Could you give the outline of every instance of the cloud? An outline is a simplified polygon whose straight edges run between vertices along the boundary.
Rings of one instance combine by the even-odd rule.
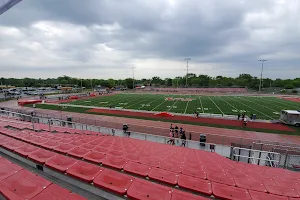
[[[191,57],[190,72],[199,74],[236,76],[241,73],[249,73],[255,76],[259,76],[261,64],[257,61],[262,58],[267,59],[265,75],[272,78],[292,78],[299,77],[300,61],[300,30],[297,24],[300,18],[300,14],[297,10],[300,6],[300,1],[296,0],[255,0],[251,1],[239,0],[230,0],[221,3],[217,0],[204,1],[162,0],[105,0],[101,1],[95,0],[84,1],[76,0],[69,1],[49,0],[24,0],[0,16],[0,76],[11,77],[53,77],[61,75],[78,76],[89,78],[123,78],[130,77],[132,73],[130,67],[136,66],[136,76],[139,78],[155,76],[170,77],[181,76],[186,73],[184,58]]]

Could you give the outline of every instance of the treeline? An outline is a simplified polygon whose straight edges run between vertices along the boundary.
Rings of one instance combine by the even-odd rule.
[[[89,88],[94,87],[99,85],[110,88],[114,87],[121,86],[129,88],[133,88],[133,83],[136,87],[136,85],[146,85],[160,87],[186,87],[186,76],[181,77],[169,78],[162,79],[159,77],[152,77],[151,79],[147,79],[133,80],[132,78],[128,78],[123,80],[109,79],[106,80],[102,79],[82,79],[74,78],[68,76],[64,76],[56,78],[39,79],[27,78],[20,79],[12,78],[1,78],[1,85],[11,85],[19,87],[51,87],[59,85],[64,86],[73,86]],[[187,81],[187,86],[190,87],[245,87],[256,90],[259,88],[260,80],[258,77],[254,77],[249,74],[241,74],[235,78],[220,76],[212,77],[205,75],[199,74],[201,75],[191,74],[188,74]],[[262,82],[262,87],[265,88],[276,87],[288,89],[300,88],[300,78],[290,79],[274,79],[264,78]]]

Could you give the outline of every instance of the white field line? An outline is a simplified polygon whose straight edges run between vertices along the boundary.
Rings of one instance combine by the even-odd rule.
[[[188,101],[185,109],[184,114],[186,114],[186,111],[188,107],[190,101]],[[189,96],[189,99],[191,99],[191,96]]]
[[[151,111],[155,110],[155,109],[167,101],[165,100],[163,100],[162,103],[153,108]]]
[[[256,111],[256,112],[260,113],[265,116],[271,119],[273,119],[273,118],[263,113],[258,110],[256,110],[256,109],[251,107],[246,104],[243,103],[239,101],[236,102],[240,103],[249,108]],[[232,100],[237,101],[235,99]]]
[[[118,98],[114,100],[110,101],[107,101],[109,105],[110,104],[116,104],[113,102],[119,103],[117,102],[121,102],[121,99],[123,101],[125,99],[129,99],[133,97],[131,96],[127,97],[129,96],[126,97]]]
[[[270,99],[268,99],[268,101],[272,101],[271,102],[280,104],[286,107],[288,105],[291,107],[289,108],[298,109],[294,104],[290,104],[288,101],[286,104],[282,102],[276,101],[274,101]],[[266,97],[265,99],[267,99]]]
[[[144,98],[143,96],[143,100],[139,101],[136,103],[132,104],[125,108],[129,108],[133,106],[141,103],[145,101],[149,101],[149,99],[144,99],[145,97]],[[151,100],[153,98],[152,96]],[[154,99],[157,100],[157,98]]]
[[[271,103],[269,102],[265,99],[259,98],[255,99],[260,102],[268,103],[268,105]],[[275,103],[272,103],[272,106],[274,106],[281,109],[281,110],[284,109],[283,107],[277,104],[276,106]]]
[[[201,99],[201,96],[198,96],[200,103],[202,111],[202,113],[205,113],[203,107]]]
[[[171,104],[173,105],[167,110],[169,112],[178,101],[177,99],[174,103],[175,104]],[[182,98],[182,96],[178,97],[181,98]],[[177,97],[176,96],[176,98],[177,98]]]
[[[243,99],[247,101],[255,104],[268,109],[275,112],[279,112],[278,111],[270,108],[266,106],[264,106],[255,102],[251,101],[247,99]]]
[[[239,109],[238,109],[234,106],[225,100],[225,99],[218,97],[220,99],[224,101],[226,102],[224,103],[226,103],[236,110],[239,111]]]
[[[222,114],[223,116],[224,114],[217,104],[212,100],[210,96],[208,96],[209,98],[220,111]]]
[[[160,100],[160,97],[162,96],[158,96],[158,98],[156,98],[152,101],[147,104],[150,104],[158,100]],[[137,109],[139,110],[144,106],[142,106]],[[164,97],[165,99],[165,95],[163,95]],[[163,102],[164,102],[164,101],[163,100]],[[152,111],[152,110],[151,109],[151,111]]]

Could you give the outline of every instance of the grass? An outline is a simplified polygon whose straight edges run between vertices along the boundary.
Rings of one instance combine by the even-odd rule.
[[[214,124],[201,123],[197,122],[197,123],[185,121],[180,121],[164,119],[165,118],[157,119],[150,118],[131,116],[125,116],[128,118],[142,119],[147,120],[158,121],[171,122],[178,123],[195,125],[202,126],[208,126],[213,127],[224,128],[242,130],[253,131],[269,133],[283,134],[294,135],[299,135],[300,133],[300,128],[294,127],[292,127],[295,131],[296,132],[284,131],[270,130],[264,129],[248,128],[250,127],[245,128],[233,126],[229,126]],[[64,107],[62,110],[61,106],[46,104],[36,104],[36,108],[46,109],[55,110],[60,110],[69,112],[82,113],[96,115],[104,115],[122,117],[126,117],[122,115],[109,114],[97,113],[90,113],[86,111],[90,110],[89,108],[79,107]],[[28,107],[32,107],[32,105],[25,105]]]
[[[100,107],[108,107],[110,106],[136,110],[155,111],[167,111],[175,113],[191,114],[197,111],[204,114],[213,114],[236,115],[240,112],[244,112],[249,116],[256,113],[257,119],[272,120],[279,119],[281,110],[289,109],[294,110],[300,108],[300,103],[285,100],[274,97],[246,96],[209,96],[187,95],[173,95],[151,94],[118,94],[110,96],[103,96],[86,100],[80,100],[69,103],[69,104]],[[172,98],[173,99],[165,100],[168,98]]]

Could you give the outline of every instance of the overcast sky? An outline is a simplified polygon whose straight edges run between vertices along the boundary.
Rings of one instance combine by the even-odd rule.
[[[124,78],[132,76],[132,72],[130,68],[135,67],[135,77],[140,78],[149,78],[153,76],[168,77],[183,76],[186,72],[185,57],[191,57],[189,72],[214,76],[220,75],[236,77],[241,73],[248,73],[259,77],[261,66],[259,59],[267,59],[263,76],[273,78],[293,78],[300,77],[300,0],[151,0],[24,0],[0,16],[0,77],[55,77],[63,75],[86,78]]]

